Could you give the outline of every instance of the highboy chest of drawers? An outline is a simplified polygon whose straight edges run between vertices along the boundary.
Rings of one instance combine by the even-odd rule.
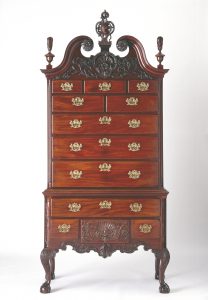
[[[43,293],[49,293],[51,289],[51,280],[55,278],[55,256],[59,249],[65,250],[68,244],[74,250],[80,253],[85,253],[92,250],[105,258],[118,250],[124,253],[131,253],[137,250],[139,245],[143,245],[145,250],[151,249],[155,256],[155,279],[160,280],[159,292],[168,294],[169,288],[164,279],[164,273],[169,261],[169,252],[166,246],[166,198],[168,193],[163,186],[163,119],[162,114],[163,76],[169,70],[163,69],[162,37],[157,38],[158,53],[156,56],[159,66],[155,68],[148,63],[143,46],[137,39],[131,36],[124,36],[119,39],[116,46],[119,51],[124,51],[128,49],[128,54],[124,56],[115,55],[110,52],[111,42],[111,35],[114,30],[114,24],[108,20],[109,15],[105,10],[101,15],[101,21],[96,24],[96,31],[99,37],[100,52],[95,55],[87,56],[83,52],[92,50],[93,42],[88,36],[78,36],[68,44],[63,60],[58,67],[52,68],[51,63],[53,59],[52,49],[53,39],[48,37],[47,69],[42,70],[47,79],[48,115],[48,188],[44,191],[45,201],[45,207],[44,248],[41,253],[41,261],[45,271],[45,281],[39,290]]]

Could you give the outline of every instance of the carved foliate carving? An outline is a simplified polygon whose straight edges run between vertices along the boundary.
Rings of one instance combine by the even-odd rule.
[[[89,57],[74,57],[70,66],[67,71],[62,74],[55,77],[55,79],[68,79],[75,75],[78,76],[83,76],[87,78],[112,78],[116,79],[123,78],[129,76],[140,79],[153,79],[153,77],[148,74],[141,69],[139,65],[136,57],[125,57],[115,56],[112,52],[105,51],[97,54],[97,55]]]
[[[81,241],[84,242],[107,242],[111,241],[124,242],[128,242],[129,236],[129,222],[126,220],[94,220],[82,220],[81,223]]]

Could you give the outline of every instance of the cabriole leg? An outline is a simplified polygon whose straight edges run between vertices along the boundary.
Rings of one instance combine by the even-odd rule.
[[[167,248],[164,248],[161,252],[160,257],[159,274],[159,279],[160,285],[159,289],[160,293],[169,293],[170,291],[170,289],[168,285],[165,281],[165,271],[169,262],[170,258],[170,256],[169,252]]]
[[[41,285],[40,290],[41,293],[50,293],[51,291],[50,283],[52,278],[52,276],[54,273],[54,268],[55,264],[54,261],[56,253],[56,251],[52,249],[46,248],[45,247],[42,251],[40,256],[41,262],[45,271],[45,277],[46,281]]]
[[[160,254],[159,253],[155,253],[155,279],[158,280],[159,278],[159,272],[160,258]]]

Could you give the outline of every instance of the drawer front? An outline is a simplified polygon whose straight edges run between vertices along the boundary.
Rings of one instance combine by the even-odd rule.
[[[93,161],[89,162],[85,161],[53,161],[52,166],[52,181],[53,187],[156,187],[158,184],[158,162],[143,162],[133,161],[129,162],[125,161]]]
[[[86,243],[100,243],[98,242],[105,243],[128,243],[130,239],[130,234],[129,221],[127,220],[121,220],[99,219],[96,220],[94,219],[87,219],[85,220],[81,220],[81,242]]]
[[[158,97],[155,95],[144,95],[132,94],[130,95],[125,95],[107,96],[107,111],[110,112],[158,112]]]
[[[156,239],[160,237],[160,221],[158,220],[142,219],[144,220],[132,220],[131,223],[131,235],[132,239],[139,239],[143,240],[150,239]]]
[[[126,93],[126,88],[127,84],[126,81],[114,80],[86,80],[85,83],[85,93],[96,93],[103,94],[120,93]]]
[[[156,217],[160,216],[160,203],[159,199],[121,199],[101,198],[97,199],[91,198],[72,198],[74,199],[66,198],[55,198],[51,199],[50,208],[50,215],[53,217],[110,217]]]
[[[130,137],[122,136],[117,137],[108,135],[100,135],[95,137],[53,137],[53,149],[52,154],[54,159],[78,159],[82,158],[87,159],[91,159],[95,158],[100,159],[110,158],[137,159],[154,159],[158,158],[158,137],[134,136]]]
[[[128,114],[110,114],[98,114],[94,115],[80,114],[63,114],[65,115],[54,114],[52,123],[53,125],[53,134],[84,134],[82,133],[92,134],[96,133],[101,134],[105,133],[122,134],[158,134],[158,115],[150,115]]]
[[[90,95],[81,95],[78,94],[74,95],[65,95],[53,96],[52,99],[52,111],[55,112],[103,112],[104,110],[104,97],[102,96]]]
[[[157,93],[158,91],[158,82],[154,80],[130,80],[129,83],[129,90],[128,88],[129,93],[142,93],[140,94],[147,93]]]
[[[59,218],[61,219],[50,219],[49,221],[48,234],[48,238],[51,239],[68,240],[74,240],[78,239],[79,224],[79,220],[71,219],[63,219]]]
[[[81,80],[53,80],[52,83],[52,93],[82,93],[83,91],[83,85]]]

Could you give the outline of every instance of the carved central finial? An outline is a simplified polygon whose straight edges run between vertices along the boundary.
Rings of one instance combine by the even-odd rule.
[[[101,47],[101,51],[108,51],[111,45],[111,36],[115,29],[114,23],[110,21],[108,21],[109,13],[105,10],[101,15],[101,21],[97,22],[96,25],[96,31],[98,35],[99,36],[101,37],[101,41],[99,41],[99,46]]]

